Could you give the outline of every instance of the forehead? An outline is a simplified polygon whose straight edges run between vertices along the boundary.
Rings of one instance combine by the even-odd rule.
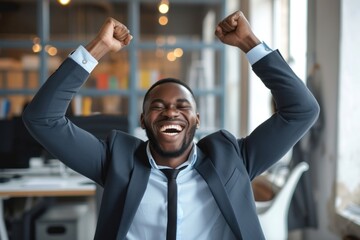
[[[170,82],[168,83],[163,83],[153,88],[149,93],[147,101],[151,101],[155,99],[161,99],[165,101],[169,101],[173,100],[184,99],[188,100],[191,103],[195,103],[195,101],[190,91],[185,87],[180,84]]]

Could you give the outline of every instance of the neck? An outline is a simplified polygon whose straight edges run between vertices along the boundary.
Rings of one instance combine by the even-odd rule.
[[[180,156],[176,157],[166,157],[159,154],[154,150],[153,150],[151,146],[150,145],[150,150],[153,157],[157,165],[166,166],[170,167],[171,168],[176,168],[185,162],[186,162],[189,157],[190,153],[192,149],[193,145],[190,145]]]

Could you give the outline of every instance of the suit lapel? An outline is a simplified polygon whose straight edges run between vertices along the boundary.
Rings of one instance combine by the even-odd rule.
[[[151,168],[147,157],[145,148],[139,148],[135,154],[135,158],[133,171],[128,186],[126,200],[125,200],[123,213],[120,225],[118,231],[117,235],[117,239],[124,239],[129,229],[143,196],[147,186],[150,174]],[[146,144],[143,145],[146,146]]]
[[[195,167],[199,173],[207,183],[212,194],[219,208],[228,224],[235,235],[238,239],[242,239],[241,233],[238,224],[228,196],[218,174],[217,173],[215,168],[211,160],[204,155],[198,147],[198,158]]]
[[[134,167],[128,187],[126,199],[124,205],[124,209],[120,225],[118,229],[117,239],[124,239],[129,229],[137,210],[147,186],[148,181],[150,174],[151,168],[147,159],[146,150],[140,148],[135,155],[136,159],[134,162]],[[218,206],[224,217],[237,239],[242,239],[241,233],[228,196],[222,183],[211,160],[205,156],[198,147],[198,157],[195,168],[207,183],[212,194]]]

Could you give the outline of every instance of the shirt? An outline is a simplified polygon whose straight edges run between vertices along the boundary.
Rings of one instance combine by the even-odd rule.
[[[177,178],[178,192],[177,235],[176,239],[181,240],[198,239],[196,240],[227,239],[236,239],[226,222],[217,205],[205,181],[194,168],[197,158],[197,148],[195,143],[187,161],[178,167],[188,166],[180,172]],[[140,239],[149,240],[166,239],[167,215],[167,178],[160,169],[169,167],[157,165],[150,152],[148,143],[147,148],[147,154],[151,167],[152,167],[148,184],[145,192],[132,224],[127,235],[127,239],[131,240]]]
[[[197,157],[197,148],[195,143],[187,161],[179,167],[186,166],[179,174],[177,178],[178,189],[177,240],[190,240],[188,239],[207,240],[212,240],[225,239],[229,240],[236,239],[218,207],[205,181],[194,168]],[[167,215],[167,179],[163,172],[159,170],[165,166],[158,166],[152,156],[148,144],[147,149],[147,154],[151,168],[148,184],[143,197],[138,208],[126,237],[129,240],[151,240],[166,239]],[[69,56],[90,73],[96,67],[97,62],[85,48],[81,46]],[[246,55],[250,64],[252,65],[272,51],[265,43],[261,43],[249,51]]]

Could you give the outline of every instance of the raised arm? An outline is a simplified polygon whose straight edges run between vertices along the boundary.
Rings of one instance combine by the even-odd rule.
[[[319,107],[315,99],[312,94],[301,80],[296,75],[282,57],[278,51],[272,51],[256,37],[244,15],[239,10],[220,22],[216,28],[215,34],[223,43],[240,48],[248,56],[258,51],[255,55],[260,52],[260,57],[253,62],[251,62],[253,71],[270,91],[276,103],[277,112],[259,126],[248,136],[238,141],[242,157],[251,179],[265,170],[282,157],[306,132],[312,125],[318,116],[319,112]]]
[[[95,38],[84,48],[80,46],[77,50],[73,52],[49,78],[40,89],[26,109],[23,114],[23,120],[29,131],[51,154],[62,161],[67,165],[78,172],[94,180],[102,184],[108,151],[107,142],[98,139],[89,133],[77,127],[65,117],[65,112],[74,96],[87,79],[91,71],[96,65],[98,60],[110,51],[118,51],[130,43],[132,37],[126,27],[114,19],[108,18],[103,25]]]

